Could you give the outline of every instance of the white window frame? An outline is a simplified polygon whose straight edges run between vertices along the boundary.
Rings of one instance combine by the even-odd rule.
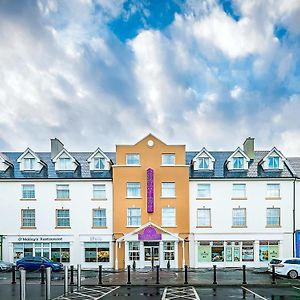
[[[104,184],[93,184],[93,199],[106,199],[106,185]],[[97,194],[98,192],[98,196]]]
[[[265,197],[270,198],[279,198],[280,196],[280,184],[278,183],[268,183],[267,186],[267,196]],[[279,187],[275,189],[274,187]]]
[[[130,261],[139,261],[140,259],[140,242],[138,241],[129,241],[128,244],[128,257]]]
[[[105,168],[105,158],[101,157],[96,157],[93,159],[94,163],[94,170],[104,170]],[[98,166],[96,165],[99,164]]]
[[[211,184],[204,183],[201,183],[197,184],[197,198],[202,199],[210,199],[211,197]],[[204,195],[204,191],[208,193]],[[209,188],[204,188],[204,187],[208,187]],[[201,196],[201,192],[203,193]]]
[[[198,208],[197,211],[197,227],[211,227],[211,208]],[[209,215],[207,216],[201,215],[202,212],[206,212],[204,213]]]
[[[163,153],[162,156],[162,165],[167,166],[175,165],[176,161],[175,153]]]
[[[199,164],[199,169],[202,170],[207,170],[209,169],[210,161],[209,162],[210,158],[208,157],[200,157],[198,158]],[[205,165],[205,161],[207,161],[207,166]]]
[[[107,226],[107,222],[106,209],[104,208],[95,208],[95,210],[94,208],[92,212],[93,214],[93,228],[98,228],[105,227]],[[104,210],[104,215],[99,216],[95,216],[96,211],[97,212],[99,211],[103,212]],[[100,221],[101,225],[98,225],[96,224],[97,220]],[[104,220],[104,222],[102,221]],[[103,225],[102,223],[103,222]]]
[[[271,169],[279,169],[280,165],[280,157],[278,156],[269,156],[268,159],[268,168]],[[278,163],[276,167],[275,160],[275,159],[278,160]]]
[[[233,183],[232,188],[232,198],[246,198],[246,184],[242,183]],[[244,188],[239,188],[242,187]]]
[[[61,228],[66,227],[64,228],[69,228],[70,226],[70,210],[68,209],[56,209],[56,227]],[[67,217],[65,216],[59,216],[59,211],[66,211],[68,212],[68,216]],[[68,224],[66,225],[59,225],[59,220],[64,220],[62,219],[66,219]]]
[[[126,165],[140,165],[140,154],[136,153],[127,153],[126,156]]]
[[[32,228],[30,227],[35,228],[36,226],[36,213],[35,209],[22,209],[21,212],[21,227]],[[29,212],[33,213],[33,215],[29,216],[23,216],[25,215],[23,214]],[[28,224],[32,222],[34,223],[32,224]],[[29,222],[26,224],[24,223]]]
[[[35,185],[33,184],[23,184],[22,187],[22,199],[35,199]],[[29,191],[29,187],[32,187],[31,191],[30,189]],[[28,190],[25,189],[28,188]]]
[[[28,171],[33,170],[35,170],[36,159],[34,158],[25,158],[27,157],[23,158],[24,160],[24,170]]]
[[[63,170],[61,171],[67,170],[71,170],[72,168],[72,159],[69,157],[61,157],[63,158],[59,158],[59,170]],[[66,163],[67,162],[69,163]]]
[[[69,184],[57,184],[56,187],[56,199],[70,199],[70,189]],[[59,196],[59,192],[64,192],[64,193],[68,192],[67,197],[63,196],[62,198],[60,194]],[[63,187],[65,188],[62,188]]]
[[[237,170],[243,170],[245,165],[245,158],[242,156],[235,156],[237,157],[233,157],[232,160],[232,169]],[[236,167],[235,164],[235,163],[237,160],[242,161],[241,167],[240,165]]]
[[[232,211],[232,227],[247,227],[247,213],[246,208],[233,208]],[[239,220],[240,216],[235,215],[235,211],[236,213],[237,211],[241,211],[244,212],[242,217],[243,217],[244,222],[242,224],[238,224],[241,222],[236,222]]]
[[[162,226],[165,227],[176,227],[176,208],[174,207],[163,207],[162,210]],[[171,212],[173,213],[170,213]]]
[[[273,207],[271,208],[267,208],[266,211],[266,227],[281,227],[281,209],[278,207]],[[274,217],[274,216],[269,216],[269,213],[267,213],[272,211],[276,211],[279,212],[279,215]],[[271,219],[269,218],[275,218],[275,217],[278,218],[278,223],[274,224],[274,223],[267,222]]]
[[[175,198],[176,196],[176,186],[175,182],[162,182],[161,185],[161,197],[164,198]]]
[[[139,182],[127,182],[127,198],[141,198],[141,183]]]
[[[141,226],[141,208],[127,208],[127,227],[137,227]],[[128,213],[133,211],[138,212],[138,214],[134,215]],[[139,222],[132,222],[132,218],[137,218],[135,219]]]

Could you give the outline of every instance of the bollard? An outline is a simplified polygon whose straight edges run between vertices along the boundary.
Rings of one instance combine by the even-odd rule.
[[[79,263],[77,266],[77,288],[80,289],[81,287],[81,266]]]
[[[20,300],[25,300],[26,298],[26,270],[22,269],[21,271],[20,269]]]
[[[168,260],[167,265],[167,269],[170,269],[170,260]]]
[[[137,261],[133,260],[133,266],[132,267],[135,272],[136,269],[136,262]]]
[[[272,265],[272,284],[276,284],[275,273],[275,265]]]
[[[64,295],[67,295],[68,293],[68,266],[64,266]]]
[[[41,284],[45,284],[45,275],[44,277],[45,273],[44,270],[45,272],[45,267],[43,266],[42,265],[40,270],[41,276]]]
[[[128,265],[127,268],[128,273],[128,277],[127,284],[131,284],[130,275],[130,265]]]
[[[102,265],[99,265],[98,281],[98,284],[101,285],[102,285],[103,281],[102,283]]]
[[[159,284],[159,265],[157,265],[156,268],[156,284]]]
[[[185,265],[184,268],[184,277],[185,279],[184,284],[188,284],[188,280],[187,269],[187,265]]]
[[[243,283],[241,284],[247,284],[246,279],[246,265],[243,265]]]
[[[51,267],[47,267],[46,270],[46,300],[50,300],[51,298]]]
[[[217,278],[216,269],[216,265],[213,265],[213,284],[217,284]]]
[[[70,267],[70,285],[74,285],[74,267],[72,264]]]
[[[11,281],[12,284],[16,284],[16,268],[14,265],[12,268],[12,283]]]

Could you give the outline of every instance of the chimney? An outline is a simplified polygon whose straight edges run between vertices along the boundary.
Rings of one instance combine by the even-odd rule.
[[[243,149],[244,151],[250,159],[254,159],[255,155],[254,148],[254,143],[255,139],[250,137],[249,137],[244,141],[243,145]]]
[[[56,138],[52,139],[51,140],[51,159],[53,159],[64,147],[64,146],[61,142],[61,141]]]

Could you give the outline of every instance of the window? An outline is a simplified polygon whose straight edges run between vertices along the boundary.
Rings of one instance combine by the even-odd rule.
[[[280,208],[267,208],[267,227],[276,227],[280,226]]]
[[[246,184],[233,184],[233,197],[236,198],[245,198],[246,196]]]
[[[127,211],[127,226],[133,226],[137,227],[141,225],[141,209],[139,208],[128,208]]]
[[[260,241],[259,244],[259,260],[262,261],[270,261],[274,259],[279,257],[279,245],[278,241]]]
[[[205,157],[200,157],[199,160],[199,169],[208,169],[209,167],[209,158]]]
[[[140,163],[140,155],[138,154],[126,154],[126,165],[139,165]]]
[[[280,197],[280,184],[267,184],[267,197]]]
[[[211,249],[211,261],[214,262],[223,262],[224,260],[224,242],[222,241],[214,241],[212,246]]]
[[[93,209],[93,227],[105,227],[106,225],[106,209]]]
[[[211,209],[207,208],[200,208],[202,209],[197,209],[197,226],[210,227],[211,225]]]
[[[165,165],[175,165],[175,154],[162,154],[162,164]]]
[[[101,184],[99,185],[93,185],[93,198],[96,199],[106,199],[106,188],[105,184]]]
[[[34,170],[35,164],[35,159],[33,158],[24,158],[24,170]]]
[[[69,242],[64,242],[66,243],[51,243],[51,260],[55,262],[70,262],[70,246]]]
[[[94,169],[96,170],[100,170],[105,169],[105,159],[103,158],[94,158]]]
[[[254,261],[254,248],[253,241],[243,241],[242,244],[242,261]]]
[[[197,187],[197,197],[200,198],[210,198],[211,195],[210,190],[210,184],[198,184]]]
[[[140,259],[140,242],[130,242],[128,243],[129,249],[129,260],[134,261],[139,261]]]
[[[132,183],[127,183],[127,197],[138,198],[136,197],[141,197],[141,190],[140,183],[136,182],[130,182]]]
[[[57,185],[56,187],[57,195],[57,199],[69,199],[70,197],[69,189],[69,185]]]
[[[60,170],[70,170],[71,168],[71,159],[69,158],[60,158],[59,160],[60,166]]]
[[[232,226],[235,227],[246,227],[246,208],[233,208],[233,221]]]
[[[173,182],[164,182],[166,183],[162,183],[162,197],[175,197],[175,183]]]
[[[234,157],[233,160],[233,169],[243,169],[244,167],[244,158],[242,157]]]
[[[35,209],[22,209],[21,213],[22,215],[22,227],[35,227]]]
[[[171,208],[167,207],[169,208],[162,208],[162,226],[176,226],[176,208]]]
[[[270,156],[268,159],[268,168],[271,169],[278,169],[279,167],[279,157],[277,156],[273,157],[275,156]]]
[[[70,216],[69,209],[57,209],[56,212],[56,226],[59,227],[70,227]]]
[[[175,244],[172,240],[171,242],[163,242],[163,250],[164,260],[168,261],[172,261],[175,260]]]
[[[109,262],[110,256],[110,251],[109,242],[86,242],[84,243],[85,253],[85,262]]]
[[[22,198],[25,199],[34,199],[35,197],[35,185],[22,185]]]

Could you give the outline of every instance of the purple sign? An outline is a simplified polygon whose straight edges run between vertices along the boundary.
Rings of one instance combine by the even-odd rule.
[[[153,213],[154,211],[154,173],[153,169],[149,168],[147,170],[147,213]]]
[[[153,240],[160,240],[162,239],[162,235],[158,233],[157,232],[155,228],[151,226],[149,226],[145,228],[143,233],[142,234],[138,234],[138,240],[146,241]]]

